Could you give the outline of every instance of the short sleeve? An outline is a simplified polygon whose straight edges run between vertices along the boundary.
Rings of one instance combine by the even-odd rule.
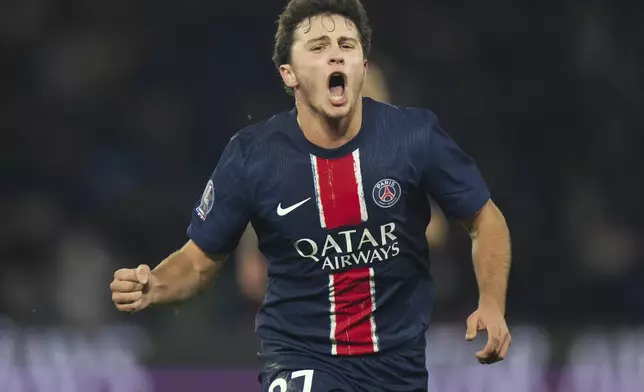
[[[434,113],[428,111],[426,118],[427,122],[425,128],[428,132],[423,139],[424,150],[421,154],[423,163],[422,172],[422,181],[425,185],[426,191],[440,206],[447,216],[454,219],[468,219],[475,215],[485,204],[490,198],[490,192],[474,160],[463,151],[458,146],[441,127],[437,118]]]
[[[235,136],[229,142],[221,156],[219,161],[192,213],[192,219],[187,231],[188,237],[204,251],[213,254],[229,254],[235,249],[249,220],[249,206],[246,192],[244,167],[245,161],[244,150],[239,138]]]

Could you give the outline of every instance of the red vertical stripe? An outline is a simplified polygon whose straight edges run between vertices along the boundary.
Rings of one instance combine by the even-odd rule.
[[[317,157],[317,173],[319,180],[319,197],[322,205],[327,229],[332,229],[344,226],[356,225],[361,223],[360,203],[357,188],[357,182],[354,170],[354,161],[352,153],[341,158],[329,160]]]
[[[329,290],[332,350],[333,355],[357,355],[377,352],[377,344],[374,340],[375,332],[374,328],[371,272],[371,268],[356,268],[331,274]],[[361,162],[354,162],[356,154],[349,154],[341,158],[331,160],[315,157],[316,172],[319,189],[318,200],[327,230],[341,227],[362,224],[359,189],[356,176],[356,168]]]
[[[335,338],[337,346],[337,355],[356,355],[374,353],[373,335],[371,322],[372,310],[370,268],[358,268],[333,274],[335,297]]]

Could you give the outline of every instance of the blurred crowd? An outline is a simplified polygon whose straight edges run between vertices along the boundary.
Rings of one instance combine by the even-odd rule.
[[[146,263],[153,265],[183,244],[192,208],[229,137],[242,127],[293,107],[270,60],[276,17],[286,2],[279,0],[245,2],[181,1],[20,0],[0,3],[0,110],[2,191],[0,195],[0,316],[24,326],[63,326],[86,330],[124,323],[140,326],[150,337],[148,360],[153,363],[245,364],[254,362],[253,318],[265,286],[264,262],[250,230],[212,289],[191,303],[173,309],[154,309],[131,317],[118,314],[111,304],[108,286],[115,269]],[[555,333],[600,325],[644,324],[644,184],[640,167],[644,162],[644,72],[644,6],[621,0],[518,2],[495,0],[485,2],[401,1],[369,0],[365,2],[375,30],[372,63],[365,94],[393,103],[434,109],[446,130],[478,163],[508,221],[513,239],[514,260],[508,302],[508,321],[541,326]],[[438,208],[428,232],[437,287],[436,322],[462,322],[475,305],[477,293],[465,231],[444,220]]]

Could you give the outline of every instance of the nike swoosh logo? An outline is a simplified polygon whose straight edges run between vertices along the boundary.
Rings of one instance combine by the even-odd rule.
[[[310,197],[298,203],[286,208],[282,208],[281,203],[279,204],[277,208],[277,212],[278,216],[284,216],[288,214],[307,202],[312,198]]]

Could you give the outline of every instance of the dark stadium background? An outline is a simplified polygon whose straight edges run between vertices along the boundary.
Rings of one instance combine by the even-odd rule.
[[[190,304],[170,309],[152,309],[130,317],[118,313],[110,302],[109,283],[116,268],[156,263],[183,243],[192,208],[229,137],[239,128],[293,106],[270,60],[276,19],[284,0],[229,1],[181,0],[15,0],[0,2],[0,126],[1,132],[0,255],[0,391],[257,391],[255,375],[257,343],[252,330],[262,269],[241,274],[238,260],[232,260],[211,290]],[[514,262],[511,276],[507,317],[515,339],[507,361],[487,368],[476,364],[473,354],[484,342],[464,343],[465,319],[477,302],[467,236],[457,227],[438,226],[432,247],[437,299],[428,352],[431,391],[632,392],[644,390],[644,132],[644,8],[641,3],[621,0],[469,1],[364,0],[374,28],[374,42],[372,91],[396,104],[433,108],[454,139],[477,161],[509,223],[513,239]]]

